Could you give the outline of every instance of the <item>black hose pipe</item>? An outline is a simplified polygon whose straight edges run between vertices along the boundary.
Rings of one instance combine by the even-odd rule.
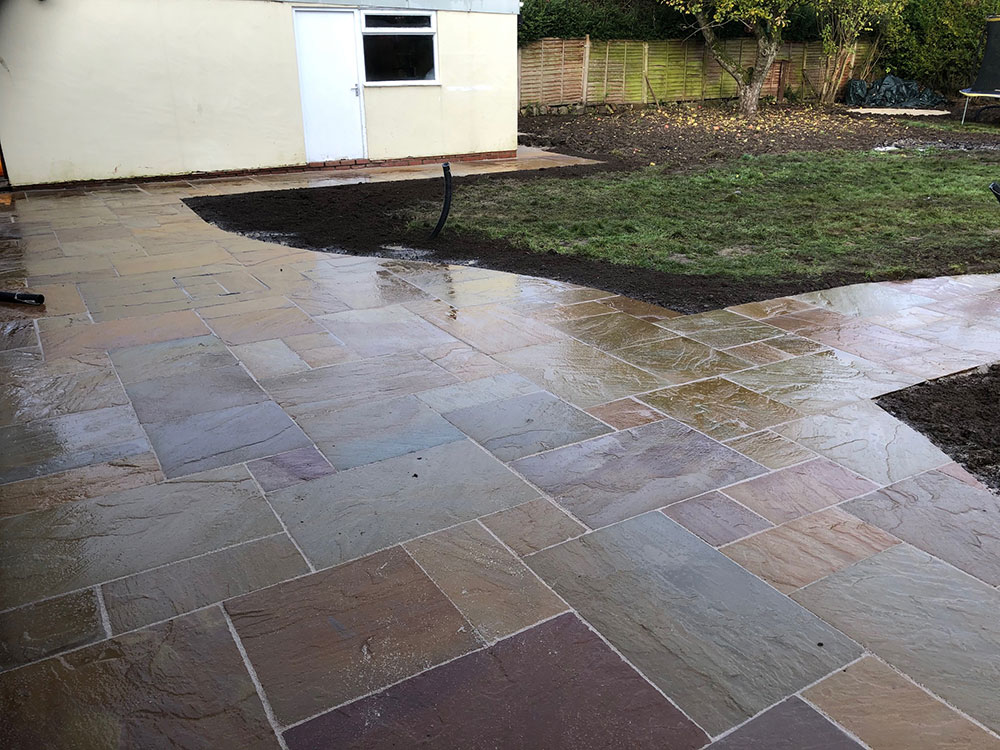
[[[20,303],[32,305],[44,305],[44,295],[36,294],[25,292],[10,292],[0,291],[0,302],[7,302]]]
[[[452,197],[452,177],[449,163],[446,162],[442,164],[445,183],[445,194],[443,208],[436,226],[430,235],[430,239],[435,239],[443,228],[449,215]]]
[[[1000,200],[1000,183],[994,182],[990,184],[989,188],[999,202]]]

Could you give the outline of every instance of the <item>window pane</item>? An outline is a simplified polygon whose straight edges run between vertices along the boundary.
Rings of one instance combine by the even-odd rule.
[[[369,28],[430,28],[431,24],[430,15],[376,15],[365,15],[366,26]]]
[[[434,64],[433,35],[380,35],[364,35],[364,50],[366,77],[367,82],[421,80],[431,80],[435,78]]]

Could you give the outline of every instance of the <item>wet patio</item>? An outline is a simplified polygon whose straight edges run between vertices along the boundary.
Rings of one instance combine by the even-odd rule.
[[[688,316],[594,289],[480,269],[314,253],[229,234],[203,222],[180,201],[189,196],[437,175],[434,166],[18,193],[0,212],[1,286],[44,293],[46,307],[0,306],[0,745],[6,748],[205,747],[278,748],[766,748],[770,750],[1000,748],[1000,500],[922,436],[871,403],[880,394],[1000,359],[1000,276],[970,276],[852,286]],[[525,150],[518,160],[456,165],[456,174],[557,166],[578,160]]]

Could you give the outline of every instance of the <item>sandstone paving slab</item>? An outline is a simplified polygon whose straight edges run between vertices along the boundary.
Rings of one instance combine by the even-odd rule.
[[[173,340],[117,350],[111,354],[111,359],[122,382],[127,385],[173,376],[203,372],[210,369],[238,364],[236,360],[219,338],[211,335]]]
[[[795,295],[793,299],[850,316],[869,317],[897,311],[909,307],[934,303],[935,299],[880,283],[863,283]]]
[[[793,598],[940,697],[996,732],[1000,727],[1000,703],[996,699],[996,687],[1000,682],[1000,623],[995,613],[1000,610],[1000,591],[907,544],[900,544],[793,593]]]
[[[450,344],[455,341],[453,337],[431,323],[400,305],[388,307],[346,311],[322,316],[316,319],[348,347],[364,357],[373,357],[397,352]]]
[[[287,726],[477,648],[480,643],[469,624],[405,551],[395,547],[347,564],[228,601],[225,605],[279,722]]]
[[[38,345],[34,324],[29,320],[16,320],[0,323],[0,351],[24,348]]]
[[[182,480],[139,488],[0,520],[0,606],[10,607],[57,595],[281,531],[280,525],[244,467],[229,467]]]
[[[14,668],[59,652],[88,644],[106,637],[95,590],[88,589],[5,612],[0,618],[0,671]]]
[[[764,473],[763,467],[714,441],[672,420],[665,420],[619,432],[516,461],[513,465],[518,472],[553,496],[559,504],[593,529],[689,498]]]
[[[0,516],[7,516],[54,507],[63,503],[73,502],[159,482],[165,478],[154,454],[148,451],[110,461],[82,466],[62,472],[6,484],[0,491]]]
[[[615,296],[602,299],[601,303],[641,319],[652,321],[680,317],[681,313],[652,304],[624,296]]]
[[[310,440],[283,410],[271,400],[198,413],[166,421],[148,423],[144,425],[150,441],[166,476],[172,478],[259,458],[311,445]]]
[[[615,308],[609,306],[603,302],[591,301],[575,303],[568,305],[558,305],[535,313],[537,317],[550,324],[601,315],[607,315],[615,312]]]
[[[413,538],[535,499],[539,494],[494,458],[466,439],[382,461],[306,482],[269,494],[269,498],[309,560],[319,567],[334,565]]]
[[[228,344],[243,344],[301,334],[319,333],[323,332],[323,328],[299,309],[294,307],[286,307],[215,318],[211,318],[208,323],[217,335]]]
[[[311,369],[308,363],[303,359],[284,341],[279,339],[268,340],[233,346],[232,351],[238,357],[240,361],[258,381],[274,378],[293,373],[307,371]]]
[[[664,415],[651,407],[633,398],[627,398],[614,401],[601,405],[589,408],[587,412],[617,429],[627,429],[663,419]]]
[[[931,747],[943,750],[999,750],[1000,738],[992,735],[876,658],[869,656],[835,673],[803,692],[804,697],[875,750],[909,750],[922,747]]]
[[[11,750],[65,747],[165,747],[167,742],[173,748],[238,747],[259,750],[277,750],[279,745],[221,611],[213,608],[0,675],[0,712],[5,720],[0,727],[0,744]]]
[[[772,527],[770,522],[719,492],[712,491],[661,509],[666,515],[711,545],[717,547]]]
[[[304,334],[287,337],[281,340],[287,345],[305,362],[311,367],[322,367],[361,359],[361,356],[345,346],[330,334],[320,333]]]
[[[509,461],[611,432],[611,428],[594,418],[546,392],[539,392],[449,412],[444,415],[447,420],[503,461]]]
[[[587,531],[586,527],[573,519],[549,500],[540,498],[512,508],[498,512],[480,519],[483,524],[505,544],[522,556],[580,535]]]
[[[652,342],[674,337],[674,333],[645,320],[620,312],[608,310],[612,314],[569,319],[553,322],[552,325],[565,333],[602,350],[611,351],[629,346]]]
[[[184,310],[84,325],[74,325],[41,331],[41,340],[47,359],[78,355],[90,351],[110,351],[144,344],[195,337],[209,333],[208,329],[198,316],[190,310]]]
[[[801,415],[791,408],[740,386],[723,378],[713,378],[701,382],[665,389],[642,395],[639,399],[660,411],[718,440],[726,440],[792,420]]]
[[[150,452],[150,445],[130,406],[116,406],[31,421],[0,428],[0,484],[62,472],[90,465],[123,459]]]
[[[633,670],[572,614],[566,614],[368,697],[322,715],[284,733],[290,750],[320,747],[353,747],[358,748],[415,747],[427,742],[429,730],[436,746],[470,748],[502,747],[544,750],[555,748],[602,749],[612,747],[689,750],[705,745],[706,735]]]
[[[128,400],[105,354],[75,359],[66,358],[43,363],[40,353],[26,351],[0,352],[0,426],[126,404]]]
[[[468,522],[406,543],[404,547],[472,625],[483,639],[488,642],[504,637],[567,610],[567,606],[478,522]]]
[[[768,364],[790,358],[794,355],[770,345],[765,340],[736,346],[723,349],[724,352],[738,357],[754,365]]]
[[[506,372],[478,379],[474,379],[452,385],[435,388],[417,394],[418,398],[442,414],[501,400],[538,392],[539,386],[516,373]]]
[[[463,433],[419,399],[411,395],[389,401],[362,404],[341,410],[332,415],[323,407],[315,411],[303,410],[297,413],[297,422],[336,469],[344,470],[447,443],[465,439]]]
[[[716,348],[725,348],[748,344],[782,335],[783,331],[766,323],[751,319],[726,310],[716,310],[710,312],[670,319],[657,323],[662,326],[703,344]]]
[[[732,733],[710,745],[711,750],[862,750],[862,746],[813,708],[794,695],[755,718]]]
[[[486,354],[490,355],[540,344],[565,338],[565,334],[546,323],[499,304],[483,305],[460,309],[439,301],[407,303],[407,308],[446,332]]]
[[[730,374],[728,379],[807,414],[826,412],[848,402],[870,398],[913,384],[919,380],[918,376],[897,372],[842,352],[824,351]]]
[[[812,460],[725,488],[725,493],[775,524],[781,524],[869,492],[876,489],[876,485],[846,469],[822,458]]]
[[[660,513],[650,513],[528,556],[526,562],[631,662],[711,735],[719,734],[861,655],[858,646]]]
[[[919,356],[933,349],[934,345],[926,340],[862,320],[855,320],[845,325],[834,327],[805,328],[798,331],[798,335],[864,358],[874,362],[887,362],[904,357],[912,357]]]
[[[322,408],[332,411],[380,400],[386,400],[456,383],[457,378],[418,354],[408,352],[341,364],[262,381],[261,385],[277,402],[294,416],[299,408]]]
[[[722,550],[727,556],[783,592],[788,593],[899,543],[898,539],[876,527],[865,523],[835,506],[789,522],[778,527],[728,545]]]
[[[226,599],[260,589],[309,572],[309,568],[286,534],[278,534],[231,547],[106,583],[101,586],[110,625],[115,634],[171,618]]]
[[[844,510],[949,563],[994,586],[1000,585],[1000,497],[985,488],[977,488],[942,472],[931,471],[895,484],[845,504]]]
[[[682,336],[653,343],[627,347],[616,351],[615,356],[655,375],[662,384],[676,385],[732,372],[750,367],[750,363],[740,358]]]
[[[313,446],[301,448],[248,462],[248,468],[263,490],[268,492],[332,474],[335,470],[324,456]]]
[[[880,484],[888,484],[948,463],[948,457],[924,436],[871,402],[865,401],[845,406],[826,414],[812,416],[776,427],[776,432]]]
[[[789,297],[783,297],[764,301],[747,303],[726,308],[730,311],[754,319],[764,319],[777,315],[800,312],[811,309],[811,305]]]
[[[259,403],[269,399],[264,392],[239,364],[225,366],[147,380],[126,385],[125,389],[141,423],[162,422],[226,408]]]
[[[496,355],[497,359],[545,389],[584,409],[658,388],[661,384],[658,377],[576,340],[565,340],[509,351]]]
[[[784,468],[818,457],[814,452],[770,430],[764,430],[759,432],[725,441],[726,445],[770,469],[777,469]]]
[[[908,330],[913,335],[944,346],[959,348],[962,352],[980,355],[985,363],[1000,358],[1000,324],[984,322],[977,319],[948,318]]]
[[[420,352],[434,363],[456,376],[463,381],[471,381],[510,372],[508,368],[486,355],[463,343],[456,340],[452,343],[421,349]]]
[[[368,271],[348,272],[336,269],[319,273],[305,272],[313,280],[313,284],[302,286],[288,293],[288,297],[309,314],[316,315],[338,312],[344,309],[365,309],[383,307],[388,305],[428,300],[429,295],[388,271],[372,272]]]

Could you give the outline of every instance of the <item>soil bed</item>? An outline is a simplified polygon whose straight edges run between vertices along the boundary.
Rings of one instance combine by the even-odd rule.
[[[987,368],[918,385],[883,396],[876,401],[884,409],[924,434],[947,454],[995,491],[1000,491],[1000,420],[997,416],[1000,411],[1000,363]]]

